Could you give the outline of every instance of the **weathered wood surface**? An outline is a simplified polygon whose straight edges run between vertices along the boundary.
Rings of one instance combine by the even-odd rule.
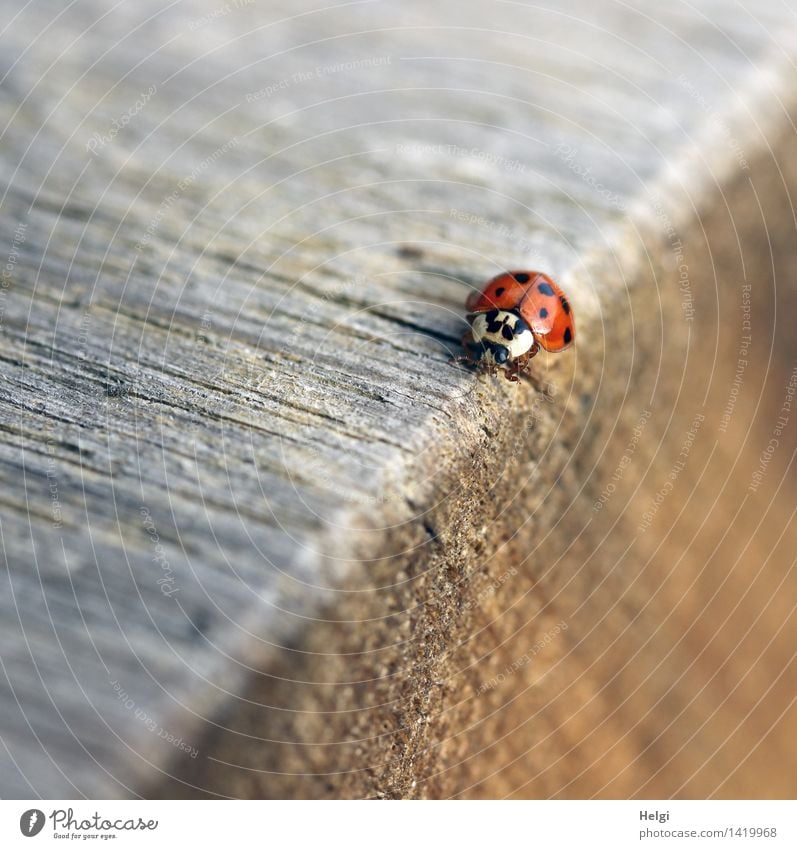
[[[793,421],[751,489],[780,412],[797,354],[787,316],[793,305],[795,146],[793,13],[780,3],[571,3],[548,9],[519,3],[210,3],[36,4],[12,8],[0,37],[4,269],[0,298],[2,541],[7,571],[0,596],[0,793],[5,796],[247,795],[252,796],[541,796],[794,795],[795,789]],[[536,362],[554,394],[482,380],[453,366],[467,291],[505,267],[542,267],[561,279],[578,311],[576,351]],[[785,769],[761,771],[775,754]]]

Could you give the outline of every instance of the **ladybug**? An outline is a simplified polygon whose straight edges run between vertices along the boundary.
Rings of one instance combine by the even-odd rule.
[[[574,315],[568,300],[559,286],[546,274],[534,271],[509,271],[492,278],[481,292],[472,292],[466,302],[470,330],[463,336],[462,344],[468,356],[460,359],[480,366],[491,373],[503,368],[506,379],[515,382],[541,348],[549,352],[560,352],[569,347],[575,339]]]

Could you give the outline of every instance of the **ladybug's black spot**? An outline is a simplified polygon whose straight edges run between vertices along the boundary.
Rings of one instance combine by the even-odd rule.
[[[496,289],[495,296],[498,297],[502,296],[505,291],[505,287],[498,287],[500,288]]]
[[[565,329],[564,334],[564,340],[565,344],[569,344],[572,340],[572,334],[570,329],[569,327]]]
[[[548,313],[549,314],[547,309],[543,307],[539,310],[539,314],[540,318],[544,319],[548,317]]]
[[[485,317],[487,330],[490,333],[498,333],[503,323],[498,321],[499,309],[495,309],[488,312]]]
[[[541,293],[545,295],[550,296],[554,295],[554,291],[550,285],[545,282],[538,284],[538,289]]]
[[[505,323],[502,328],[502,336],[506,339],[510,341],[514,339],[514,334],[512,328]]]
[[[561,296],[560,299],[562,306],[563,309],[566,314],[570,314],[570,306],[568,302],[564,296]]]
[[[524,284],[528,282],[530,278],[528,274],[524,273],[519,273],[514,275],[514,276],[518,283]]]

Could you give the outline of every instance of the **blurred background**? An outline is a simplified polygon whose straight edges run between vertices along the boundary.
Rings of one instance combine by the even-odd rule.
[[[283,798],[790,798],[797,774],[794,478],[797,354],[794,338],[795,10],[778,2],[590,2],[292,3],[251,1],[81,3],[11,5],[0,38],[0,262],[0,394],[3,572],[0,596],[0,794],[10,798],[219,797]],[[468,293],[506,269],[540,269],[560,281],[576,312],[575,349],[534,360],[534,381],[514,386],[455,367]]]

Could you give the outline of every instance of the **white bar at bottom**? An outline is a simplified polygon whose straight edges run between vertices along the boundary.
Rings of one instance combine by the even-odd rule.
[[[0,801],[0,847],[82,844],[173,849],[195,845],[290,847],[294,846],[396,849],[450,845],[460,849],[491,849],[499,845],[538,847],[665,847],[734,847],[783,849],[797,847],[797,803],[790,801],[439,801],[435,802],[397,801],[54,801]]]

